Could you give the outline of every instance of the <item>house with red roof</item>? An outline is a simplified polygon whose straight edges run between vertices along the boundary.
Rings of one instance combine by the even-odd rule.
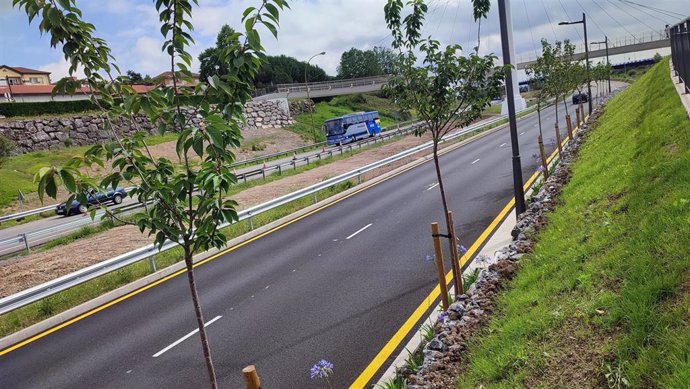
[[[82,100],[89,99],[92,94],[91,88],[86,84],[76,90],[74,95],[52,94],[55,85],[50,83],[50,72],[45,72],[22,67],[12,66],[0,65],[0,103],[7,102],[40,102],[53,101]],[[151,90],[156,88],[156,86],[139,85],[132,85],[132,87],[137,93],[144,94]]]
[[[31,69],[23,67],[15,66],[0,65],[0,86],[11,85],[22,85],[26,84],[37,85],[50,85],[50,72]]]

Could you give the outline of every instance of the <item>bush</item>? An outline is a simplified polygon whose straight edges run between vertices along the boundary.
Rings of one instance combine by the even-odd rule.
[[[14,142],[5,136],[1,134],[0,135],[0,168],[10,155],[14,147]]]
[[[4,103],[0,103],[0,114],[8,117],[19,116],[34,116],[50,114],[76,113],[94,110],[98,108],[89,100],[73,100],[71,101],[58,101],[18,103],[20,102]]]

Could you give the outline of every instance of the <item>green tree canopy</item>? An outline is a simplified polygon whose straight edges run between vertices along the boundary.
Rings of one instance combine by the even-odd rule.
[[[255,86],[258,88],[281,83],[293,83],[304,82],[305,69],[307,63],[285,55],[267,56],[266,61],[255,80]],[[323,69],[310,63],[307,68],[307,77],[309,82],[327,81],[329,77]]]
[[[338,78],[345,79],[375,76],[383,74],[383,71],[377,55],[374,50],[360,50],[356,48],[351,48],[351,49],[343,53],[338,68]]]
[[[222,60],[221,53],[222,50],[235,46],[239,41],[240,34],[237,33],[233,28],[226,24],[221,27],[221,29],[217,35],[215,46],[209,48],[205,50],[199,55],[200,67],[200,80],[205,81],[210,77],[214,75],[220,76],[224,76],[228,74],[231,65],[225,61]]]

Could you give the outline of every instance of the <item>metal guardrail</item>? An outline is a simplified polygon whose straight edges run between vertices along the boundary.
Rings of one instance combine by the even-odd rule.
[[[419,126],[415,124],[396,130],[387,130],[378,136],[364,139],[357,142],[322,150],[302,157],[295,157],[289,161],[263,167],[243,173],[236,174],[237,180],[245,182],[250,178],[260,176],[264,179],[269,175],[276,172],[280,174],[291,167],[295,170],[298,166],[307,165],[316,160],[321,160],[324,156],[331,157],[337,153],[343,154],[356,148],[360,148],[371,143],[382,142],[393,137],[407,134],[415,130]],[[55,226],[48,227],[24,233],[8,238],[0,240],[0,255],[5,255],[24,250],[29,251],[32,246],[43,243],[51,238],[56,236],[63,232],[74,230],[78,228],[100,223],[84,222],[84,219],[78,219]],[[116,209],[120,213],[135,210],[144,206],[139,203],[132,203]],[[272,156],[278,156],[292,152],[296,149],[273,154]],[[55,206],[50,206],[39,209],[43,211],[51,211]],[[96,216],[101,217],[103,212],[99,211]],[[264,156],[261,158],[270,158],[271,156]],[[127,188],[128,192],[133,188]],[[28,210],[25,214],[30,214]]]
[[[0,216],[0,223],[12,220],[20,219],[29,216],[45,212],[54,210],[57,204],[53,204],[55,205],[50,205],[34,209],[24,211],[12,214]]]
[[[149,258],[158,253],[176,247],[177,243],[167,240],[159,250],[152,245],[146,246],[93,265],[42,284],[0,299],[0,315],[37,301],[80,284],[124,267]],[[323,181],[242,211],[238,212],[239,221],[248,220],[251,227],[251,218],[265,212],[331,187],[340,183],[348,181],[365,173],[382,167],[405,158],[432,147],[432,141],[425,143],[357,169]],[[452,140],[485,127],[493,126],[502,121],[507,119],[507,114],[483,123],[479,123],[445,136],[444,141]],[[226,227],[231,224],[227,222],[220,224],[220,228]],[[522,111],[533,110],[533,107]]]
[[[380,76],[366,77],[340,80],[313,82],[309,82],[309,91],[326,90],[349,88],[359,86],[384,84],[388,81],[389,75],[384,75]],[[281,93],[306,92],[307,88],[304,83],[287,83],[285,84],[277,84],[273,86],[256,90],[254,97],[258,97],[269,94]]]
[[[684,84],[686,93],[690,93],[690,17],[670,28],[671,46],[673,69],[676,74]]]

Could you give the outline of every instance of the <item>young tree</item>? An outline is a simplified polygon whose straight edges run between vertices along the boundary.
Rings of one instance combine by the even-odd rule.
[[[41,201],[45,194],[55,199],[60,184],[71,193],[68,204],[75,198],[83,204],[87,203],[86,192],[117,187],[122,182],[130,182],[138,186],[129,193],[146,206],[144,214],[137,217],[135,223],[141,231],[155,236],[155,245],[160,247],[168,240],[177,243],[183,250],[187,276],[211,388],[217,388],[217,382],[197,289],[193,263],[194,254],[213,247],[222,248],[228,240],[218,227],[222,222],[237,220],[236,203],[225,197],[236,180],[229,165],[235,160],[230,148],[238,146],[241,138],[240,125],[243,120],[243,104],[251,98],[252,82],[260,68],[264,51],[256,27],[261,24],[276,36],[280,10],[288,6],[284,0],[262,0],[257,7],[249,7],[243,14],[245,33],[231,33],[217,53],[220,63],[227,66],[227,74],[220,77],[214,74],[194,88],[178,88],[176,79],[191,79],[191,56],[187,50],[193,41],[190,34],[192,9],[197,0],[157,0],[154,5],[159,14],[160,30],[165,39],[163,50],[169,58],[169,68],[174,74],[172,87],[161,86],[144,97],[122,83],[117,65],[105,40],[94,36],[95,27],[84,20],[74,0],[14,0],[14,4],[24,9],[30,20],[40,18],[39,31],[50,35],[52,47],[60,45],[70,65],[69,74],[74,74],[78,67],[83,68],[88,84],[98,94],[98,99],[92,96],[92,101],[103,110],[105,129],[110,132],[114,143],[93,146],[83,156],[74,158],[64,166],[51,166],[40,169],[35,176]],[[112,121],[117,119],[138,129],[137,114],[145,114],[152,123],[156,123],[160,134],[171,131],[177,134],[176,150],[181,168],[176,167],[170,159],[151,155],[143,132],[129,138],[121,137]],[[87,175],[81,167],[109,163],[114,171],[99,181]],[[65,77],[57,83],[56,90],[61,93],[74,93],[81,82]],[[201,116],[202,124],[196,125],[189,119]],[[108,216],[117,218],[116,214],[103,207]],[[194,156],[202,160],[196,165],[190,161]],[[192,110],[191,115],[185,115],[185,107]]]
[[[387,25],[393,35],[393,47],[399,51],[399,60],[394,68],[393,75],[386,88],[393,97],[394,102],[403,109],[415,111],[424,124],[415,134],[420,135],[427,131],[431,133],[433,145],[433,156],[447,229],[450,236],[451,253],[454,253],[456,244],[453,227],[448,216],[449,211],[438,154],[439,144],[445,135],[456,128],[467,126],[481,116],[482,111],[489,106],[492,98],[503,93],[504,69],[494,67],[495,55],[489,55],[481,57],[474,51],[467,56],[462,56],[462,49],[458,44],[441,47],[440,43],[430,37],[422,39],[421,31],[427,9],[427,5],[421,0],[411,0],[406,3],[413,8],[408,15],[403,17],[403,0],[388,0],[384,9]],[[453,258],[453,267],[456,280],[456,287],[459,287],[461,274],[457,265],[457,258]]]

